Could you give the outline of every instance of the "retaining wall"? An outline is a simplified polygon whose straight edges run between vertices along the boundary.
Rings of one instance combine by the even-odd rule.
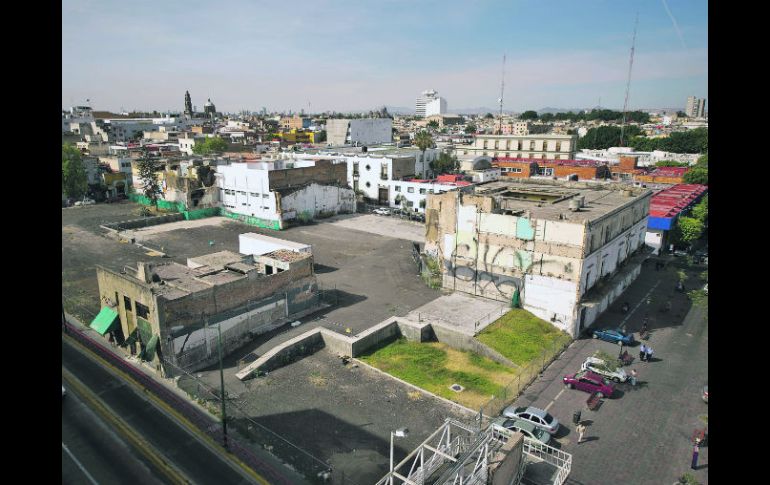
[[[100,227],[110,230],[116,231],[146,227],[172,222],[184,220],[184,215],[181,213],[173,213],[164,215],[133,219],[130,220],[104,224]]]

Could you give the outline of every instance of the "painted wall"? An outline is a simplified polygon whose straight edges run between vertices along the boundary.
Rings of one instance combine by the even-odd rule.
[[[343,213],[350,213],[355,212],[356,202],[353,190],[343,187],[324,185],[314,183],[299,190],[280,197],[280,211],[282,221],[287,221],[305,217],[312,218],[319,216]]]

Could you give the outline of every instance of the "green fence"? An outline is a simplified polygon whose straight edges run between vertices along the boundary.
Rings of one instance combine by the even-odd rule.
[[[185,220],[195,220],[209,217],[218,216],[221,212],[221,208],[217,207],[210,207],[206,208],[186,211],[181,211],[184,215]]]
[[[186,209],[184,202],[176,202],[168,201],[161,199],[157,199],[157,209],[175,212],[184,212]],[[129,200],[144,205],[149,206],[153,205],[150,199],[143,195],[134,193],[129,195]]]
[[[281,230],[280,223],[279,221],[271,220],[267,220],[251,216],[247,216],[242,214],[233,213],[226,210],[222,209],[220,215],[226,217],[237,220],[244,223],[262,228],[277,230]]]

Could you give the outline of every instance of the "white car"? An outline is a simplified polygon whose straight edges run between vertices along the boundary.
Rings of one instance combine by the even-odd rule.
[[[374,214],[381,215],[390,215],[390,210],[386,208],[378,208],[373,211]]]
[[[83,198],[85,199],[77,201],[73,204],[76,206],[87,205],[91,205],[95,204],[95,200],[87,198]]]
[[[592,356],[588,356],[581,366],[581,370],[589,370],[605,377],[617,383],[624,382],[629,378],[624,369],[618,367],[613,370],[609,370],[603,360]]]

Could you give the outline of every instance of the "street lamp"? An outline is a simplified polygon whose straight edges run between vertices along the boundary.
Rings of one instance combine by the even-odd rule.
[[[393,438],[396,437],[403,438],[408,436],[409,432],[408,428],[400,428],[394,431],[391,431],[390,436],[390,467],[389,484],[393,485],[393,479],[394,465],[393,461],[394,451]]]

